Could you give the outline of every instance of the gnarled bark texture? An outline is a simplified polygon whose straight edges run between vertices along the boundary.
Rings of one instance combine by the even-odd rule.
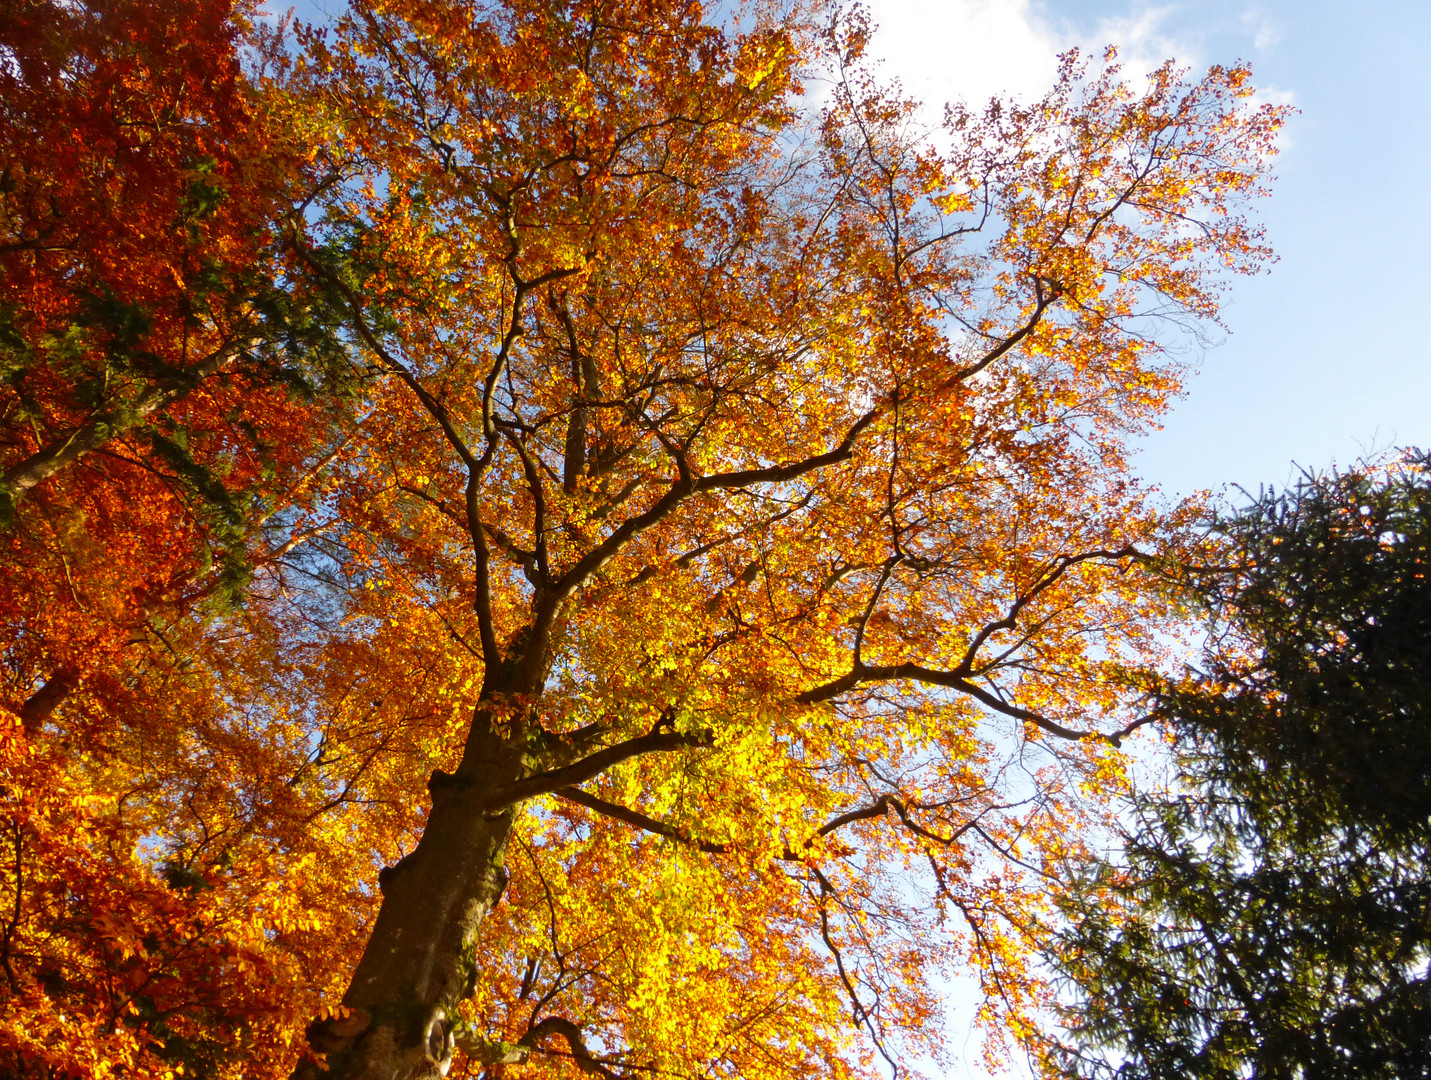
[[[511,807],[489,812],[494,792],[521,776],[521,758],[508,741],[492,731],[484,706],[480,705],[456,774],[434,773],[430,786],[433,804],[422,838],[413,852],[380,875],[383,900],[372,935],[343,1000],[348,1017],[314,1022],[307,1031],[312,1048],[326,1055],[326,1068],[311,1060],[300,1061],[294,1080],[428,1080],[446,1075],[455,1045],[450,1016],[471,985],[468,957],[481,922],[498,901],[506,884],[505,848],[515,814]]]

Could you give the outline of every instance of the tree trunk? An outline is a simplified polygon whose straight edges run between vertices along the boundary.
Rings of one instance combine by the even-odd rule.
[[[510,743],[491,731],[481,705],[456,775],[435,772],[429,786],[434,803],[419,844],[411,854],[379,875],[383,899],[373,932],[342,1002],[350,1011],[349,1016],[312,1023],[307,1031],[312,1048],[327,1055],[326,1069],[304,1060],[294,1072],[295,1080],[427,1080],[445,1076],[455,1047],[451,1019],[460,1000],[471,992],[471,952],[480,923],[497,902],[506,884],[505,848],[514,818],[513,808],[485,814],[480,807],[491,791],[521,776],[521,756]]]
[[[19,711],[24,731],[29,738],[33,739],[38,733],[41,726],[53,711],[73,690],[73,678],[61,670],[51,675],[47,681],[24,702]]]

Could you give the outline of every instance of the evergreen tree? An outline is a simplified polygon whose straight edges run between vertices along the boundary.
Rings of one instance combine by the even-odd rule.
[[[1162,690],[1156,709],[1179,736],[1180,790],[1136,797],[1120,857],[1083,873],[1065,907],[1070,927],[1060,935],[1054,956],[1074,999],[1065,1016],[1070,1038],[1049,1059],[1065,1075],[1167,1078],[1431,1077],[1431,872],[1427,866],[1431,786],[1431,456],[1416,451],[1389,469],[1310,475],[1286,492],[1265,494],[1212,529],[1231,557],[1187,573],[1187,587],[1208,613],[1210,634],[1202,671],[1187,684]]]

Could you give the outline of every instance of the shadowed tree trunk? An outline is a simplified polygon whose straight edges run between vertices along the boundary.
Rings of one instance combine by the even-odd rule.
[[[317,1077],[420,1080],[445,1075],[455,1046],[450,1018],[470,987],[471,973],[463,961],[484,918],[500,898],[506,882],[503,856],[515,813],[510,805],[491,812],[496,793],[520,778],[521,759],[508,742],[492,732],[486,704],[479,705],[461,764],[454,775],[435,772],[429,785],[433,803],[423,835],[414,851],[379,876],[383,900],[372,935],[342,1003],[353,1012],[343,1019],[315,1022],[308,1031],[311,1045],[329,1056],[326,1071],[302,1061],[294,1074],[296,1078]]]

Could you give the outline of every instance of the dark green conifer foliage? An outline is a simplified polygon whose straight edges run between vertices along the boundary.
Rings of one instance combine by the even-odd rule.
[[[1211,632],[1201,671],[1189,685],[1162,690],[1156,708],[1179,735],[1181,791],[1136,799],[1120,857],[1084,873],[1065,906],[1069,922],[1053,953],[1071,996],[1065,1041],[1052,1055],[1057,1068],[1076,1076],[1192,1080],[1234,1078],[1406,1078],[1431,1076],[1431,851],[1431,456],[1416,451],[1388,471],[1365,469],[1307,477],[1284,493],[1266,493],[1212,529],[1226,554],[1225,567],[1188,569],[1184,584],[1207,612]]]

